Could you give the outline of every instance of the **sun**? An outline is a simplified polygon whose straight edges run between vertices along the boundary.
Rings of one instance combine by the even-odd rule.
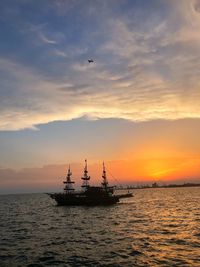
[[[147,175],[151,178],[158,180],[164,178],[165,178],[174,172],[175,170],[174,166],[169,162],[165,160],[159,159],[155,160],[151,160],[147,163],[146,170]]]

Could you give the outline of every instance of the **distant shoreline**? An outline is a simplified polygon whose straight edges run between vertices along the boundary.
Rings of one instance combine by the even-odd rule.
[[[115,190],[121,190],[138,189],[143,189],[160,188],[171,188],[188,187],[200,187],[200,183],[192,183],[176,184],[162,185],[156,184],[158,183],[154,183],[151,185],[146,185],[134,186],[120,187],[116,187]]]

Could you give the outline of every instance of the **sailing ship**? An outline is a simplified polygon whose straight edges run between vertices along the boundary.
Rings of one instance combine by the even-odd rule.
[[[70,165],[67,172],[66,179],[66,180],[62,182],[65,184],[64,188],[64,192],[50,194],[51,198],[55,200],[59,206],[76,205],[108,205],[115,204],[120,201],[119,200],[120,198],[133,196],[132,195],[132,194],[128,196],[124,195],[114,195],[114,187],[109,186],[108,183],[105,166],[104,162],[103,161],[103,166],[102,181],[101,186],[92,186],[89,184],[90,178],[89,174],[88,176],[87,160],[85,160],[85,164],[83,176],[81,178],[83,181],[82,185],[82,189],[80,192],[76,191],[73,187],[74,181],[71,180],[72,173],[70,167]]]

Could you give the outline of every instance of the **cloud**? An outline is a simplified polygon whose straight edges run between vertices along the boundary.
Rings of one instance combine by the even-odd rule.
[[[41,27],[32,27],[32,32],[39,34],[40,40],[49,46],[46,53],[46,48],[37,47],[38,54],[34,54],[32,61],[22,60],[13,56],[1,56],[0,61],[1,78],[0,87],[0,130],[17,130],[27,128],[33,128],[40,124],[58,120],[68,120],[85,116],[89,118],[121,118],[136,121],[143,121],[157,119],[163,119],[172,120],[182,118],[200,118],[200,83],[199,79],[200,73],[200,41],[199,28],[200,24],[199,1],[183,1],[181,5],[178,0],[165,3],[165,11],[153,5],[149,11],[145,7],[130,5],[127,15],[115,13],[112,5],[105,2],[101,9],[102,14],[98,13],[99,1],[93,3],[89,11],[78,1],[73,1],[70,7],[70,12],[77,15],[80,20],[68,21],[59,32],[53,23],[47,22],[38,23]],[[29,50],[25,50],[23,55],[35,53],[35,46],[29,46]],[[95,60],[95,64],[88,64],[86,60],[92,56]],[[64,1],[55,1],[58,9],[64,5]],[[77,6],[84,8],[86,14],[80,15]],[[56,19],[64,22],[63,15],[58,12]],[[104,20],[100,19],[103,13]],[[92,25],[90,19],[94,20]],[[65,30],[67,24],[69,29]]]
[[[41,40],[45,43],[50,44],[57,44],[57,42],[56,41],[46,37],[43,33],[39,33],[41,34],[39,35]]]
[[[59,176],[62,177],[66,170],[67,166],[65,165],[60,165],[56,166],[53,165],[49,166],[50,165],[39,168],[29,168],[17,170],[13,169],[0,169],[0,179],[1,187],[0,194],[5,193],[3,194],[15,192],[40,192],[57,191],[61,190],[62,182],[62,178],[55,178]]]

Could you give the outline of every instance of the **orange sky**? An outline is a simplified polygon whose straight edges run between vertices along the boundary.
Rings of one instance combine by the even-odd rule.
[[[47,191],[62,190],[63,185],[62,182],[64,178],[69,164],[71,165],[73,176],[77,186],[81,184],[81,177],[84,165],[84,159],[88,158],[88,167],[92,184],[100,184],[102,171],[102,161],[104,160],[108,171],[107,175],[111,184],[118,184],[151,183],[155,181],[162,183],[188,182],[193,181],[200,181],[200,144],[199,140],[200,124],[200,120],[154,121],[135,123],[125,120],[112,120],[82,121],[64,122],[41,127],[38,131],[28,131],[6,134],[5,139],[0,135],[1,142],[4,153],[0,153],[1,161],[0,176],[1,192],[20,191]],[[76,129],[76,137],[72,134]]]
[[[72,166],[75,179],[79,183],[84,161],[87,157],[90,172],[94,182],[98,182],[101,175],[101,166],[103,159],[110,172],[122,183],[137,183],[158,181],[163,182],[173,182],[200,181],[200,143],[199,139],[200,125],[200,0],[138,1],[101,1],[31,1],[17,0],[19,1],[1,1],[0,15],[1,19],[0,28],[1,33],[0,58],[0,192],[31,191],[61,189],[63,179],[68,163]],[[87,60],[91,58],[95,61],[91,64]]]

